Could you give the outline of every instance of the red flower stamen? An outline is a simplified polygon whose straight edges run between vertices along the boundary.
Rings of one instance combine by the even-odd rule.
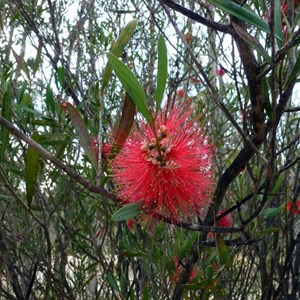
[[[161,214],[175,220],[202,214],[204,209],[209,205],[213,183],[213,172],[212,164],[213,148],[208,142],[207,138],[199,127],[195,120],[191,119],[192,110],[183,105],[181,108],[175,107],[168,113],[162,112],[155,121],[155,130],[148,123],[140,125],[140,130],[135,129],[128,137],[121,150],[112,163],[112,175],[117,186],[117,195],[126,203],[142,203],[142,208],[148,215]]]

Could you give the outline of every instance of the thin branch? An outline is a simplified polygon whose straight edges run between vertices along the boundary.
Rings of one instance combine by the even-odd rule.
[[[30,138],[25,134],[4,118],[0,116],[0,124],[8,129],[10,133],[22,140],[31,147],[38,152],[45,161],[49,161],[53,163],[57,167],[63,171],[71,177],[77,182],[89,190],[95,193],[100,194],[110,199],[115,200],[117,199],[117,197],[100,186],[96,186],[76,173],[62,162],[41,146]]]
[[[260,239],[255,239],[247,240],[239,238],[235,239],[227,240],[224,240],[224,241],[227,246],[231,246],[231,247],[235,246],[250,245],[254,244],[260,241]],[[205,241],[200,241],[200,244],[205,247],[216,247],[216,243],[215,240],[207,240]]]
[[[242,229],[235,227],[227,227],[209,226],[193,223],[187,223],[179,221],[174,220],[170,218],[163,216],[159,214],[151,214],[151,217],[169,224],[171,224],[188,230],[199,231],[209,233],[207,232],[220,233],[233,233],[238,232]]]
[[[221,32],[231,34],[233,33],[233,28],[229,25],[224,25],[208,19],[203,17],[200,15],[176,3],[170,0],[162,0],[161,2],[165,5],[169,7],[191,19],[203,25],[207,26],[207,27]]]

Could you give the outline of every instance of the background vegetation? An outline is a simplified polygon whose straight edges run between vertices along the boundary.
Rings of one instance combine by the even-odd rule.
[[[298,1],[240,0],[161,1],[43,0],[0,0],[0,142],[0,299],[297,299],[300,295],[300,253],[299,214],[300,208],[299,85],[300,57],[298,47],[300,40]],[[129,129],[133,116],[132,103],[114,72],[107,64],[106,52],[112,52],[128,66],[141,84],[147,96],[147,108],[155,108],[157,69],[163,70],[162,62],[158,63],[159,35],[164,37],[168,54],[168,71],[163,103],[192,101],[195,115],[201,113],[201,124],[215,146],[215,190],[212,204],[203,220],[177,226],[161,221],[146,225],[142,213],[132,220],[116,222],[110,217],[121,207],[115,196],[108,169],[101,171],[106,164],[103,144],[111,143],[112,133],[120,129]],[[234,221],[231,228],[214,227],[218,213],[225,209]],[[139,113],[135,120],[143,120]]]

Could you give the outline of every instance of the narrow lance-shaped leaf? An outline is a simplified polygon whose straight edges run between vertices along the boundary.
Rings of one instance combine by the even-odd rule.
[[[46,104],[47,110],[52,113],[53,117],[55,114],[55,110],[54,95],[52,90],[49,84],[48,84],[46,88],[45,102]]]
[[[138,111],[145,117],[149,124],[153,124],[153,119],[151,114],[146,105],[146,96],[144,91],[137,79],[128,67],[114,55],[109,52],[107,55],[109,62],[112,66],[115,72],[122,84],[124,88],[130,97],[137,107]]]
[[[54,79],[55,78],[56,87],[59,89],[64,89],[65,87],[65,69],[62,67],[58,67],[57,71],[56,71],[55,75]]]
[[[132,127],[134,121],[135,111],[135,105],[127,92],[126,94],[119,123],[114,135],[113,150],[112,148],[111,153],[114,156],[119,152],[123,145]]]
[[[167,79],[167,66],[168,62],[167,57],[167,50],[166,46],[165,41],[162,35],[160,35],[158,41],[158,57],[157,78],[157,86],[155,98],[156,102],[156,115],[161,108],[161,104],[166,85]]]
[[[124,206],[113,214],[112,216],[112,220],[116,222],[124,221],[135,217],[139,214],[140,214],[140,210],[141,204],[137,203],[132,203]]]
[[[217,252],[220,259],[227,269],[231,267],[232,261],[231,263],[231,258],[229,249],[225,243],[223,237],[218,236],[216,239]]]
[[[293,69],[292,70],[288,79],[286,83],[286,86],[296,79],[299,74],[300,70],[300,51],[299,54],[298,54],[296,62]]]
[[[2,115],[6,120],[11,121],[12,113],[12,89],[11,84],[8,84],[7,89],[4,93],[2,101]],[[9,133],[8,129],[2,126],[1,129],[1,144],[0,161],[3,161],[6,148],[9,142]]]
[[[282,15],[281,5],[281,1],[279,0],[275,0],[274,3],[274,35],[278,37],[280,37],[276,39],[279,47],[282,47],[283,44],[282,39],[283,36],[282,31],[282,20],[281,13]]]
[[[265,77],[263,77],[262,80],[263,93],[263,97],[264,107],[269,118],[271,119],[272,115],[272,108],[269,97],[269,88],[268,79]]]
[[[106,278],[110,286],[114,291],[119,293],[120,291],[118,286],[112,274],[110,273],[108,273]]]
[[[26,190],[27,202],[28,206],[31,206],[32,201],[36,186],[37,179],[38,175],[39,165],[39,156],[40,158],[39,152],[30,146],[29,145],[25,158],[25,174]],[[38,143],[40,138],[38,132],[34,132],[31,139]]]
[[[67,108],[69,116],[80,141],[80,144],[84,150],[93,167],[97,170],[97,158],[93,147],[92,140],[90,136],[86,126],[80,114],[76,108],[69,103],[67,103]]]
[[[224,11],[248,23],[265,32],[270,33],[270,29],[267,23],[256,15],[255,13],[239,5],[233,1],[229,0],[208,0],[211,4]],[[280,38],[279,35],[278,38]]]
[[[111,48],[110,53],[114,54],[117,57],[119,57],[133,35],[136,28],[137,22],[137,20],[133,19],[122,29],[120,34],[116,41],[113,44]],[[102,94],[106,86],[109,81],[112,71],[112,67],[108,62],[103,73],[102,84],[101,88],[101,92]]]
[[[36,56],[33,67],[33,71],[34,75],[35,75],[39,67],[42,60],[42,54],[43,44],[44,43],[40,42],[39,43]]]

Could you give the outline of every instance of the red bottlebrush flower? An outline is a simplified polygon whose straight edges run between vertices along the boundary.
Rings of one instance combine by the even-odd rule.
[[[127,226],[129,230],[132,230],[134,226],[134,219],[131,218],[127,220]]]
[[[107,159],[109,155],[112,146],[110,145],[112,144],[103,143],[102,146],[102,159]],[[98,159],[99,147],[98,141],[96,137],[93,137],[91,140],[91,144],[93,148],[93,150],[97,157]]]
[[[287,12],[287,4],[286,3],[282,3],[281,5],[281,9],[284,14],[288,13]]]
[[[61,109],[65,112],[63,113],[67,113],[67,102],[62,102],[61,105]]]
[[[217,225],[221,227],[228,227],[226,228],[232,227],[233,223],[231,214],[228,214],[221,218],[222,219],[217,220]],[[218,215],[219,216],[223,214],[226,210],[227,209],[220,211]]]
[[[188,32],[189,33],[186,33],[184,37],[185,37],[186,42],[189,44],[193,38],[193,37],[192,33]]]
[[[295,217],[298,216],[300,212],[300,200],[297,200],[295,204],[290,200],[288,202],[287,200],[286,206],[286,210],[288,213],[292,213],[294,218]]]
[[[169,217],[173,220],[180,220],[182,216],[188,218],[201,214],[211,201],[210,196],[213,184],[212,167],[213,148],[208,142],[207,138],[199,127],[195,119],[191,119],[192,110],[185,105],[181,107],[175,107],[169,112],[163,112],[156,117],[154,129],[148,123],[140,125],[140,130],[136,129],[129,135],[121,150],[112,163],[112,175],[117,186],[117,195],[126,203],[141,203],[143,209],[148,215],[161,214]]]
[[[182,89],[178,90],[177,89],[176,95],[180,98],[186,97],[185,96],[185,91]]]
[[[110,144],[104,143],[102,145],[102,157],[103,159],[107,159],[111,150],[111,146],[112,147]]]
[[[216,71],[216,75],[219,77],[221,77],[225,74],[225,70],[221,67],[219,66]]]

